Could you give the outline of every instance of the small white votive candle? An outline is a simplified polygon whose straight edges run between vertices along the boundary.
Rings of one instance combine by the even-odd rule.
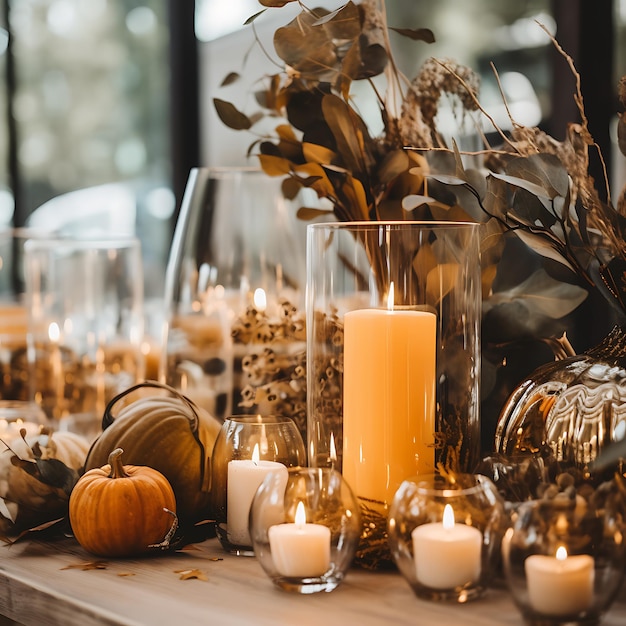
[[[430,523],[417,526],[412,532],[416,576],[419,583],[433,589],[448,589],[474,582],[480,577],[481,567],[482,533],[476,528],[465,524],[455,523],[453,510],[450,504],[445,505],[442,523]]]
[[[594,558],[588,555],[568,556],[564,546],[560,546],[557,550],[555,557],[544,555],[531,555],[524,562],[530,604],[534,610],[545,615],[558,616],[575,615],[590,608],[593,598],[594,576]]]
[[[227,484],[227,531],[228,539],[233,545],[242,546],[251,546],[252,542],[249,531],[249,517],[251,504],[258,488],[267,474],[274,471],[284,472],[286,484],[288,472],[286,466],[278,462],[262,460],[259,459],[259,447],[256,443],[251,460],[233,460],[228,463]]]
[[[281,576],[305,578],[321,576],[327,572],[330,566],[330,549],[331,533],[329,528],[321,524],[306,523],[306,514],[303,502],[299,502],[296,509],[295,523],[287,523],[271,526],[268,530],[269,543],[275,568]]]

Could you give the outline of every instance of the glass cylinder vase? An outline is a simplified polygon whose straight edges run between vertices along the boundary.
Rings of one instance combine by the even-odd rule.
[[[255,168],[195,168],[190,171],[172,244],[167,271],[165,296],[169,322],[164,343],[161,376],[168,384],[180,390],[220,420],[232,414],[269,413],[288,415],[298,422],[304,438],[306,423],[306,395],[304,375],[305,341],[303,298],[305,278],[304,229],[299,237],[294,209],[282,194],[280,181]]]
[[[356,561],[366,567],[378,567],[391,562],[386,539],[387,508],[402,481],[412,475],[434,472],[435,466],[452,471],[472,471],[480,456],[479,407],[481,285],[480,276],[479,225],[473,223],[404,221],[387,223],[374,222],[315,224],[308,227],[307,254],[307,364],[309,463],[314,466],[333,466],[340,470],[360,500],[362,508],[363,534]]]

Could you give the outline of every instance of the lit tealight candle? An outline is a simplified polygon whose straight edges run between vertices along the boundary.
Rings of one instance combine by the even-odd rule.
[[[330,529],[322,524],[306,523],[306,514],[303,502],[299,502],[296,509],[295,523],[287,523],[271,526],[268,531],[270,547],[274,564],[279,574],[283,576],[303,578],[321,576],[327,572],[330,566],[330,546],[331,536]]]
[[[568,556],[564,546],[560,546],[554,557],[545,555],[533,555],[528,557],[524,563],[528,586],[529,602],[534,610],[545,615],[558,616],[575,615],[586,610],[591,606],[593,598],[594,576],[594,559],[588,555],[582,555]]]
[[[255,444],[251,460],[233,460],[228,463],[227,482],[227,529],[228,539],[233,545],[242,546],[251,546],[252,542],[249,532],[249,516],[251,504],[258,488],[267,474],[273,471],[279,471],[285,473],[285,484],[288,472],[286,466],[278,462],[264,460],[260,460],[259,445]]]
[[[454,522],[454,512],[450,504],[445,505],[442,523],[429,523],[418,526],[412,531],[412,537],[417,580],[423,585],[435,589],[448,589],[474,582],[479,578],[481,570],[481,554],[483,538],[482,534],[476,527]]]

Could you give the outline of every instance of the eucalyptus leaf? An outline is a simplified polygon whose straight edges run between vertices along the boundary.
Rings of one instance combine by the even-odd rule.
[[[271,8],[279,8],[284,6],[292,2],[297,2],[300,0],[258,0],[260,4],[266,7]]]
[[[241,78],[240,74],[236,72],[231,72],[226,75],[226,76],[222,81],[220,84],[221,87],[227,86],[235,82]]]
[[[426,178],[432,179],[446,185],[467,185],[467,181],[463,179],[456,176],[449,175],[443,174],[427,174]]]
[[[551,154],[540,153],[530,155],[526,157],[514,159],[507,164],[506,169],[507,174],[523,179],[529,182],[537,184],[550,198],[567,195],[569,188],[569,177],[567,171],[559,159]]]
[[[393,31],[405,37],[418,41],[422,41],[430,44],[435,42],[435,37],[433,32],[429,29],[423,28],[417,29],[399,28],[389,27],[389,30]]]
[[[351,0],[344,5],[340,7],[336,10],[326,14],[312,22],[313,27],[323,26],[325,32],[330,39],[345,40],[353,41],[361,35],[360,13],[358,8]],[[315,9],[314,14],[316,15],[320,13],[320,9]]]
[[[388,183],[407,171],[409,167],[409,158],[406,152],[402,150],[394,150],[386,154],[381,161],[378,172],[379,179],[383,183]]]
[[[578,286],[557,281],[550,277],[544,269],[539,269],[521,283],[508,290],[492,294],[484,306],[485,311],[504,303],[511,303],[517,300],[523,301],[530,312],[536,314],[541,314],[554,319],[560,319],[575,310],[588,296],[587,291]]]
[[[262,9],[262,10],[254,14],[248,18],[244,21],[244,25],[249,25],[253,23],[258,17],[264,13],[265,13],[266,9]],[[265,5],[268,6],[283,6],[288,2],[293,0],[282,0],[282,4],[272,5]],[[261,4],[264,4],[263,0],[259,0]]]
[[[305,76],[309,75],[313,76],[334,67],[337,62],[337,52],[335,44],[323,27],[315,28],[313,26],[317,16],[303,11],[287,25],[276,29],[274,36],[274,48],[279,57],[288,65],[299,71]]]
[[[330,216],[334,213],[330,210],[325,210],[317,208],[311,207],[300,207],[297,211],[297,217],[302,220],[307,221],[315,219],[324,216]]]
[[[430,204],[436,201],[431,197],[422,195],[414,194],[405,196],[402,200],[402,208],[406,211],[410,211],[421,205],[426,204]]]
[[[248,116],[241,112],[232,104],[226,101],[214,97],[213,101],[216,111],[221,121],[227,126],[235,130],[247,130],[253,125]]]
[[[529,192],[522,188],[516,190],[511,201],[512,207],[510,213],[515,216],[518,221],[523,221],[528,224],[535,225],[539,225],[548,230],[557,220],[551,198],[539,197]]]
[[[555,248],[554,244],[546,240],[545,237],[540,236],[522,229],[519,229],[514,232],[522,241],[538,254],[544,257],[549,258],[558,262],[574,272],[575,270],[569,261]]]
[[[302,152],[305,159],[310,162],[328,165],[332,164],[337,155],[335,152],[323,146],[308,142],[302,142]]]
[[[539,197],[551,198],[552,196],[542,187],[521,177],[507,175],[494,172],[489,172],[489,176],[507,183],[510,185],[524,189]]]
[[[343,165],[357,177],[365,174],[365,170],[370,165],[370,160],[363,149],[365,141],[369,136],[366,128],[362,121],[354,115],[353,110],[337,96],[331,94],[323,97],[322,108],[326,120],[336,142],[338,153],[342,156]]]
[[[291,163],[285,158],[264,154],[259,156],[260,163],[263,170],[270,176],[279,176],[291,173]]]

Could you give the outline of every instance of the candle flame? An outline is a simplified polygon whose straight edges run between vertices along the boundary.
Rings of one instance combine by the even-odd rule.
[[[50,340],[54,343],[58,343],[60,336],[60,329],[58,323],[52,322],[49,326],[48,333]]]
[[[395,301],[394,292],[394,285],[393,280],[390,284],[390,286],[387,298],[387,309],[391,312],[394,308],[394,299]]]
[[[306,514],[303,501],[299,501],[296,508],[295,519],[295,524],[300,527],[306,525]]]
[[[453,508],[450,504],[446,504],[444,508],[443,517],[443,528],[447,530],[452,529],[455,523],[454,512]]]
[[[267,305],[267,299],[265,291],[261,288],[257,288],[254,293],[253,297],[253,301],[256,309],[260,312],[265,312]]]
[[[336,447],[334,439],[334,433],[331,433],[330,438],[330,450],[329,454],[330,460],[333,464],[337,461],[337,456]]]
[[[259,445],[257,442],[254,447],[252,455],[252,459],[253,463],[258,464],[259,460],[260,460]]]
[[[562,561],[566,560],[568,555],[567,552],[566,548],[563,546],[559,546],[559,547],[556,552],[556,559],[560,561]]]

